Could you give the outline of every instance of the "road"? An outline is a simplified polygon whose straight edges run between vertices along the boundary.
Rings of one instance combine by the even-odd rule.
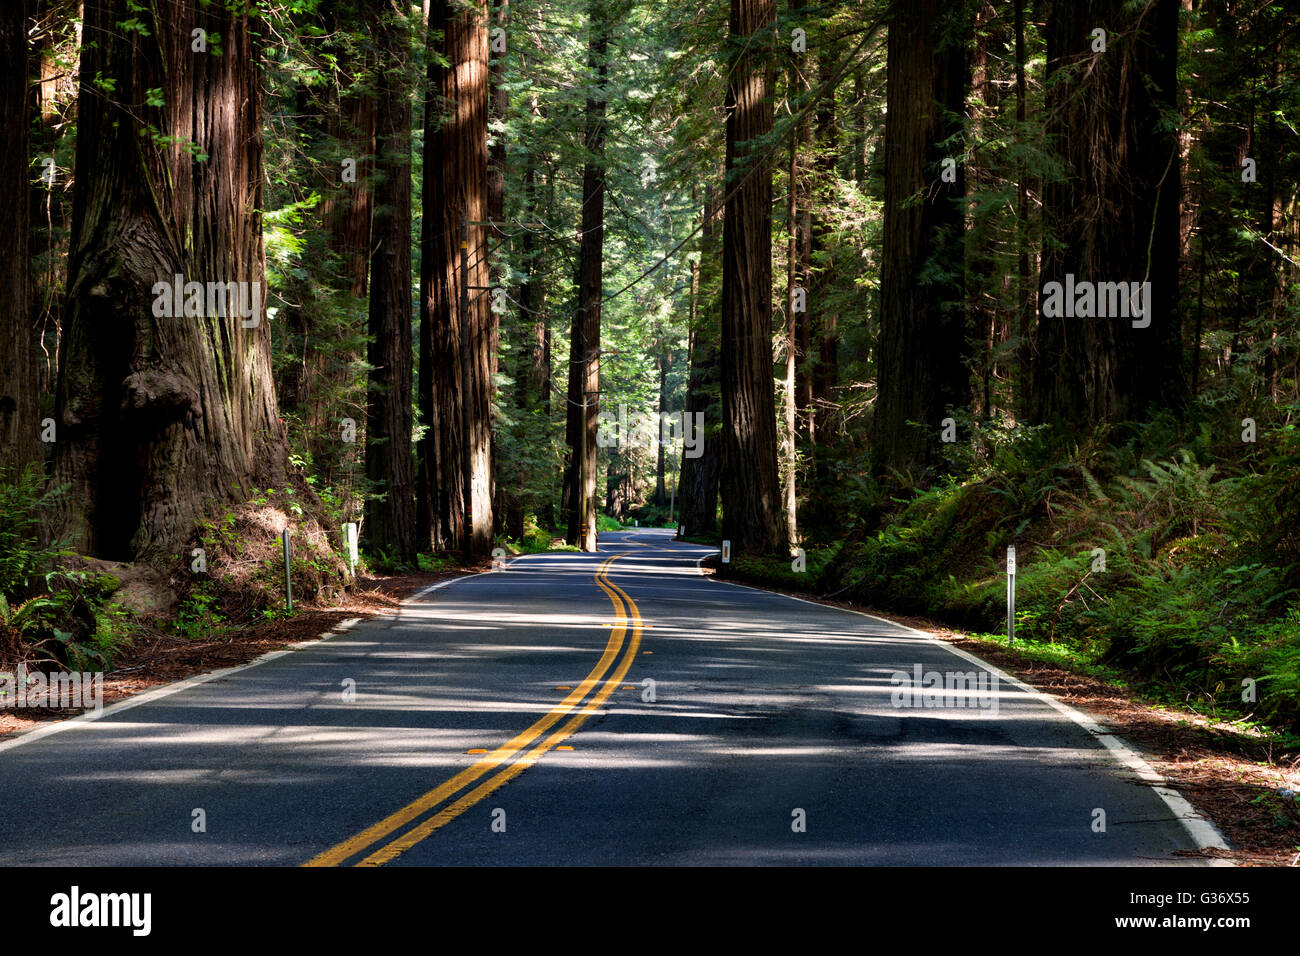
[[[1184,864],[1197,842],[1161,796],[1118,762],[1096,737],[1043,700],[917,632],[868,616],[713,580],[698,570],[706,549],[644,530],[601,535],[600,554],[527,555],[496,571],[457,580],[407,603],[396,616],[371,620],[278,658],[16,746],[0,746],[0,776],[9,799],[0,820],[0,864],[54,865],[820,865],[1047,865]],[[924,693],[933,673],[954,690]]]

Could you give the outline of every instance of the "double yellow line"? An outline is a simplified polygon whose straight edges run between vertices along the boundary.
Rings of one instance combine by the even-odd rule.
[[[355,866],[380,866],[392,860],[500,788],[574,733],[589,716],[599,709],[625,677],[640,647],[643,623],[635,602],[608,577],[608,569],[621,555],[614,555],[602,562],[594,578],[614,605],[615,619],[603,654],[587,677],[557,705],[526,730],[458,774],[387,817],[308,861],[306,867],[338,866],[364,854]],[[567,715],[570,719],[525,753],[525,749]],[[447,802],[487,774],[492,775],[453,802]],[[612,675],[601,683],[621,652],[622,657]],[[599,684],[599,688],[579,710],[584,699]]]

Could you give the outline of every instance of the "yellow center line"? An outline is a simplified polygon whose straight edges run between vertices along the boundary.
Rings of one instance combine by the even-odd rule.
[[[543,755],[577,731],[588,716],[597,712],[625,677],[639,649],[642,628],[639,609],[629,596],[609,579],[603,568],[596,580],[618,607],[618,594],[626,601],[631,615],[633,630],[627,649],[618,668],[586,706],[525,756],[506,767],[456,802],[440,811],[360,862],[357,866],[379,866],[389,862],[452,820],[502,787],[524,770],[536,763]]]
[[[626,632],[627,616],[622,602],[600,580],[606,569],[619,555],[604,560],[596,574],[596,580],[614,604],[616,619],[602,656],[587,677],[555,707],[526,730],[444,783],[357,834],[316,856],[303,865],[309,867],[337,866],[387,837],[395,831],[454,795],[476,780],[512,758],[574,709],[598,683],[613,663],[622,648]],[[639,644],[639,616],[638,612],[638,639]]]

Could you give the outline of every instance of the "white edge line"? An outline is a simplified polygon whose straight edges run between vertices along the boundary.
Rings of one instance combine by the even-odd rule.
[[[1231,850],[1218,829],[1206,819],[1161,775],[1132,747],[1112,732],[1105,729],[1090,716],[1006,673],[972,654],[940,640],[931,633],[864,612],[813,601],[780,592],[718,579],[713,575],[704,575],[701,565],[707,554],[696,560],[701,576],[715,583],[757,591],[820,607],[859,615],[913,633],[961,658],[976,664],[1028,694],[1041,700],[1087,731],[1113,758],[1151,786],[1152,790],[1160,796],[1200,849]],[[1209,866],[1236,866],[1233,861],[1216,858],[1204,860]]]
[[[99,712],[84,713],[20,732],[0,743],[0,753],[103,718],[180,692],[205,683],[233,675],[314,645],[341,634],[361,622],[365,618],[347,618],[318,637],[294,643],[262,655],[245,664],[203,673],[142,692],[104,708]],[[427,594],[457,582],[497,570],[459,576],[431,585],[402,601],[398,609],[418,600]],[[383,618],[389,615],[374,615]]]

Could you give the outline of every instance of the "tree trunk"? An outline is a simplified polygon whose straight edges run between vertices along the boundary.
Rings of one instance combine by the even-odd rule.
[[[487,11],[485,0],[465,5],[452,0],[435,0],[430,12],[429,103],[426,114],[423,202],[425,230],[421,272],[421,414],[430,427],[421,447],[421,497],[436,528],[431,535],[449,548],[485,555],[491,549],[493,524],[490,473],[490,411],[491,321],[487,248],[490,230],[481,224],[487,216],[487,124],[489,108]]]
[[[1023,416],[1030,410],[1034,331],[1033,317],[1035,313],[1036,292],[1031,288],[1029,254],[1030,230],[1028,192],[1029,173],[1026,163],[1021,159],[1017,169],[1016,241],[1017,251],[1017,298],[1016,333],[1019,339],[1016,358],[1017,365],[1015,407],[1017,415]],[[1025,29],[1025,0],[1014,0],[1014,24],[1017,139],[1024,137],[1027,104]]]
[[[1178,0],[1153,0],[1133,10],[1126,0],[1059,0],[1052,5],[1047,31],[1048,104],[1046,134],[1057,143],[1066,177],[1044,188],[1045,231],[1055,241],[1044,244],[1039,314],[1051,306],[1047,283],[1064,283],[1071,273],[1077,282],[1151,282],[1146,327],[1136,327],[1128,317],[1040,317],[1031,408],[1034,421],[1056,421],[1073,431],[1103,421],[1139,419],[1151,406],[1178,409],[1185,396],[1178,294],[1180,176],[1177,134],[1165,121],[1165,113],[1175,112]],[[1101,24],[1108,32],[1107,52],[1093,52],[1091,31]]]
[[[774,41],[775,8],[772,0],[731,0],[730,15],[731,56],[726,104],[726,204],[724,226],[721,343],[720,353],[723,421],[720,485],[723,509],[723,533],[738,554],[784,553],[789,547],[777,471],[777,443],[772,350],[771,263],[772,162],[762,154],[773,125]]]
[[[366,427],[366,476],[385,497],[366,500],[366,538],[371,548],[384,550],[405,563],[415,562],[414,476],[411,449],[412,423],[411,228],[411,109],[407,75],[410,53],[410,37],[404,14],[395,10],[390,0],[374,0],[372,34],[377,46],[377,146],[368,325],[369,398]]]
[[[688,426],[701,443],[694,452],[684,448],[680,472],[680,499],[679,524],[688,536],[711,536],[717,532],[717,510],[721,452],[721,434],[717,426],[720,416],[718,349],[719,331],[716,300],[701,304],[701,288],[713,286],[707,279],[710,272],[715,276],[716,248],[712,193],[711,189],[706,192],[700,256],[692,261],[690,345],[690,366],[685,404]]]
[[[964,363],[965,325],[963,314],[963,211],[956,201],[964,195],[963,158],[951,144],[941,149],[939,144],[957,132],[969,80],[964,41],[969,32],[964,13],[941,0],[894,0],[888,36],[884,238],[880,339],[877,358],[878,391],[873,422],[873,463],[876,474],[898,472],[920,480],[923,469],[937,459],[942,418],[968,401],[968,376]],[[944,159],[952,159],[948,182],[944,176]]]
[[[61,57],[77,55],[66,52],[69,45],[80,49],[82,8],[76,0],[27,0],[27,9],[37,23],[36,33],[28,35],[32,46],[27,52],[31,70],[39,69],[40,80],[28,87],[31,114],[40,117],[40,123],[31,129],[28,158],[35,162],[36,177],[28,167],[23,172],[30,184],[30,236],[28,253],[31,265],[29,294],[34,298],[33,333],[37,356],[37,396],[53,395],[57,376],[57,358],[66,302],[68,242],[71,229],[71,177],[66,169],[56,171],[53,184],[46,181],[43,158],[54,158],[63,142],[75,132],[76,101],[74,80]]]
[[[491,262],[490,283],[494,288],[503,285],[504,277],[494,261],[498,246],[505,242],[506,230],[500,225],[505,219],[506,142],[504,127],[509,107],[509,95],[503,84],[505,73],[505,51],[494,54],[491,30],[489,36],[489,81],[491,89],[490,135],[492,139],[489,155],[488,180],[488,219],[495,224],[490,230]],[[498,461],[496,434],[492,432],[489,475],[491,483],[490,495],[493,502],[494,534],[502,532],[501,522],[506,510],[501,491],[497,486]],[[500,400],[495,387],[499,371],[500,313],[493,308],[490,313],[491,329],[489,386],[492,405],[498,407]],[[508,33],[510,15],[509,0],[492,0],[492,30],[501,30],[497,35],[503,43]]]
[[[249,16],[192,0],[142,10],[128,0],[87,0],[85,11],[68,311],[57,392],[56,482],[70,484],[64,507],[64,531],[78,534],[81,552],[118,560],[174,556],[193,531],[193,522],[218,502],[240,500],[251,486],[282,486],[288,452],[274,397],[268,325],[263,319],[264,266],[261,233],[262,144],[257,32]],[[223,55],[192,50],[193,29],[219,34]],[[199,296],[171,296],[176,275],[198,285]],[[117,24],[138,16],[147,32],[124,32]],[[93,82],[102,75],[117,80],[109,98]],[[162,106],[147,102],[153,89],[166,90]]]
[[[588,65],[595,78],[594,92],[587,97],[584,139],[586,158],[583,177],[582,234],[579,256],[578,285],[578,307],[574,316],[571,340],[566,438],[571,449],[565,498],[570,502],[567,540],[587,552],[596,550],[596,485],[598,404],[600,383],[599,349],[603,266],[603,228],[606,171],[604,161],[608,31],[611,26],[602,0],[591,0],[588,9],[589,50]]]
[[[30,177],[28,142],[28,31],[29,0],[11,0],[0,13],[0,125],[7,148],[0,151],[0,181],[8,184],[0,198],[0,222],[6,224],[0,235],[0,323],[0,370],[0,480],[15,479],[23,469],[43,459],[39,433],[39,380],[35,332],[32,322],[29,277],[29,195],[25,185]]]

